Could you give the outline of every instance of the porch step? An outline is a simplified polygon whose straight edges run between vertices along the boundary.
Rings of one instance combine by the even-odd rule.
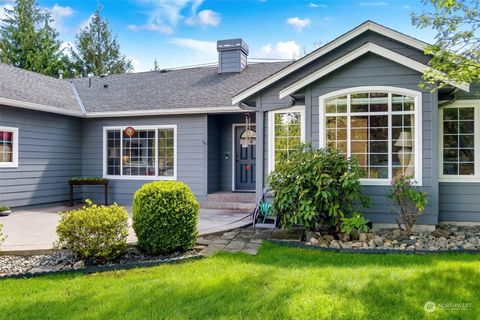
[[[213,201],[205,201],[207,202],[200,203],[200,207],[206,209],[212,209],[233,210],[251,212],[255,209],[256,205],[252,201],[251,203],[243,202],[235,202],[219,201],[221,202]]]
[[[249,203],[254,204],[255,202],[255,193],[244,193],[224,192],[215,192],[217,193],[212,193],[207,195],[207,197],[206,201],[209,202],[226,202],[245,203]]]

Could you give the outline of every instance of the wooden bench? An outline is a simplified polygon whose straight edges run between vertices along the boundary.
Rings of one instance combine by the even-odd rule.
[[[72,206],[74,205],[74,186],[95,185],[103,185],[104,187],[104,200],[105,205],[108,205],[108,186],[109,182],[107,179],[91,180],[83,180],[79,179],[77,180],[69,180],[68,185],[69,183],[70,189],[70,201],[69,205]]]

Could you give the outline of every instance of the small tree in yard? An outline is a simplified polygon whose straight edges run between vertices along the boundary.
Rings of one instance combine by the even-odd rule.
[[[411,177],[399,176],[392,181],[392,190],[388,197],[395,201],[400,208],[394,208],[398,213],[396,220],[400,229],[404,235],[410,235],[415,224],[420,215],[422,214],[428,201],[428,193],[418,191],[412,184]]]
[[[368,207],[370,199],[362,194],[359,180],[361,173],[357,160],[353,158],[347,159],[335,150],[331,149],[314,149],[308,145],[303,145],[297,150],[290,154],[288,159],[276,163],[275,169],[268,178],[268,183],[274,194],[273,207],[279,215],[283,226],[290,227],[299,223],[309,229],[313,229],[318,225],[324,226],[334,232],[339,233],[343,218],[359,214],[357,207]]]

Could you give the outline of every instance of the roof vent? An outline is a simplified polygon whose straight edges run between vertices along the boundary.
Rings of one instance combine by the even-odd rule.
[[[158,72],[162,73],[166,73],[170,71],[167,69],[162,69]]]
[[[104,88],[108,88],[110,86],[108,84],[104,84],[103,86]]]
[[[237,73],[242,71],[247,65],[247,58],[249,51],[248,45],[240,38],[235,39],[221,40],[217,41],[217,51],[219,52],[218,73]]]

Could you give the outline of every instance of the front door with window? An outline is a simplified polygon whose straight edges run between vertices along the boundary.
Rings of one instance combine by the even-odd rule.
[[[235,191],[255,191],[255,178],[256,172],[255,168],[256,150],[256,145],[251,143],[255,141],[255,127],[252,125],[252,131],[248,132],[244,126],[235,126],[235,138],[234,142],[235,144],[234,167],[235,172],[234,176],[235,182]],[[250,143],[245,143],[250,139]]]

